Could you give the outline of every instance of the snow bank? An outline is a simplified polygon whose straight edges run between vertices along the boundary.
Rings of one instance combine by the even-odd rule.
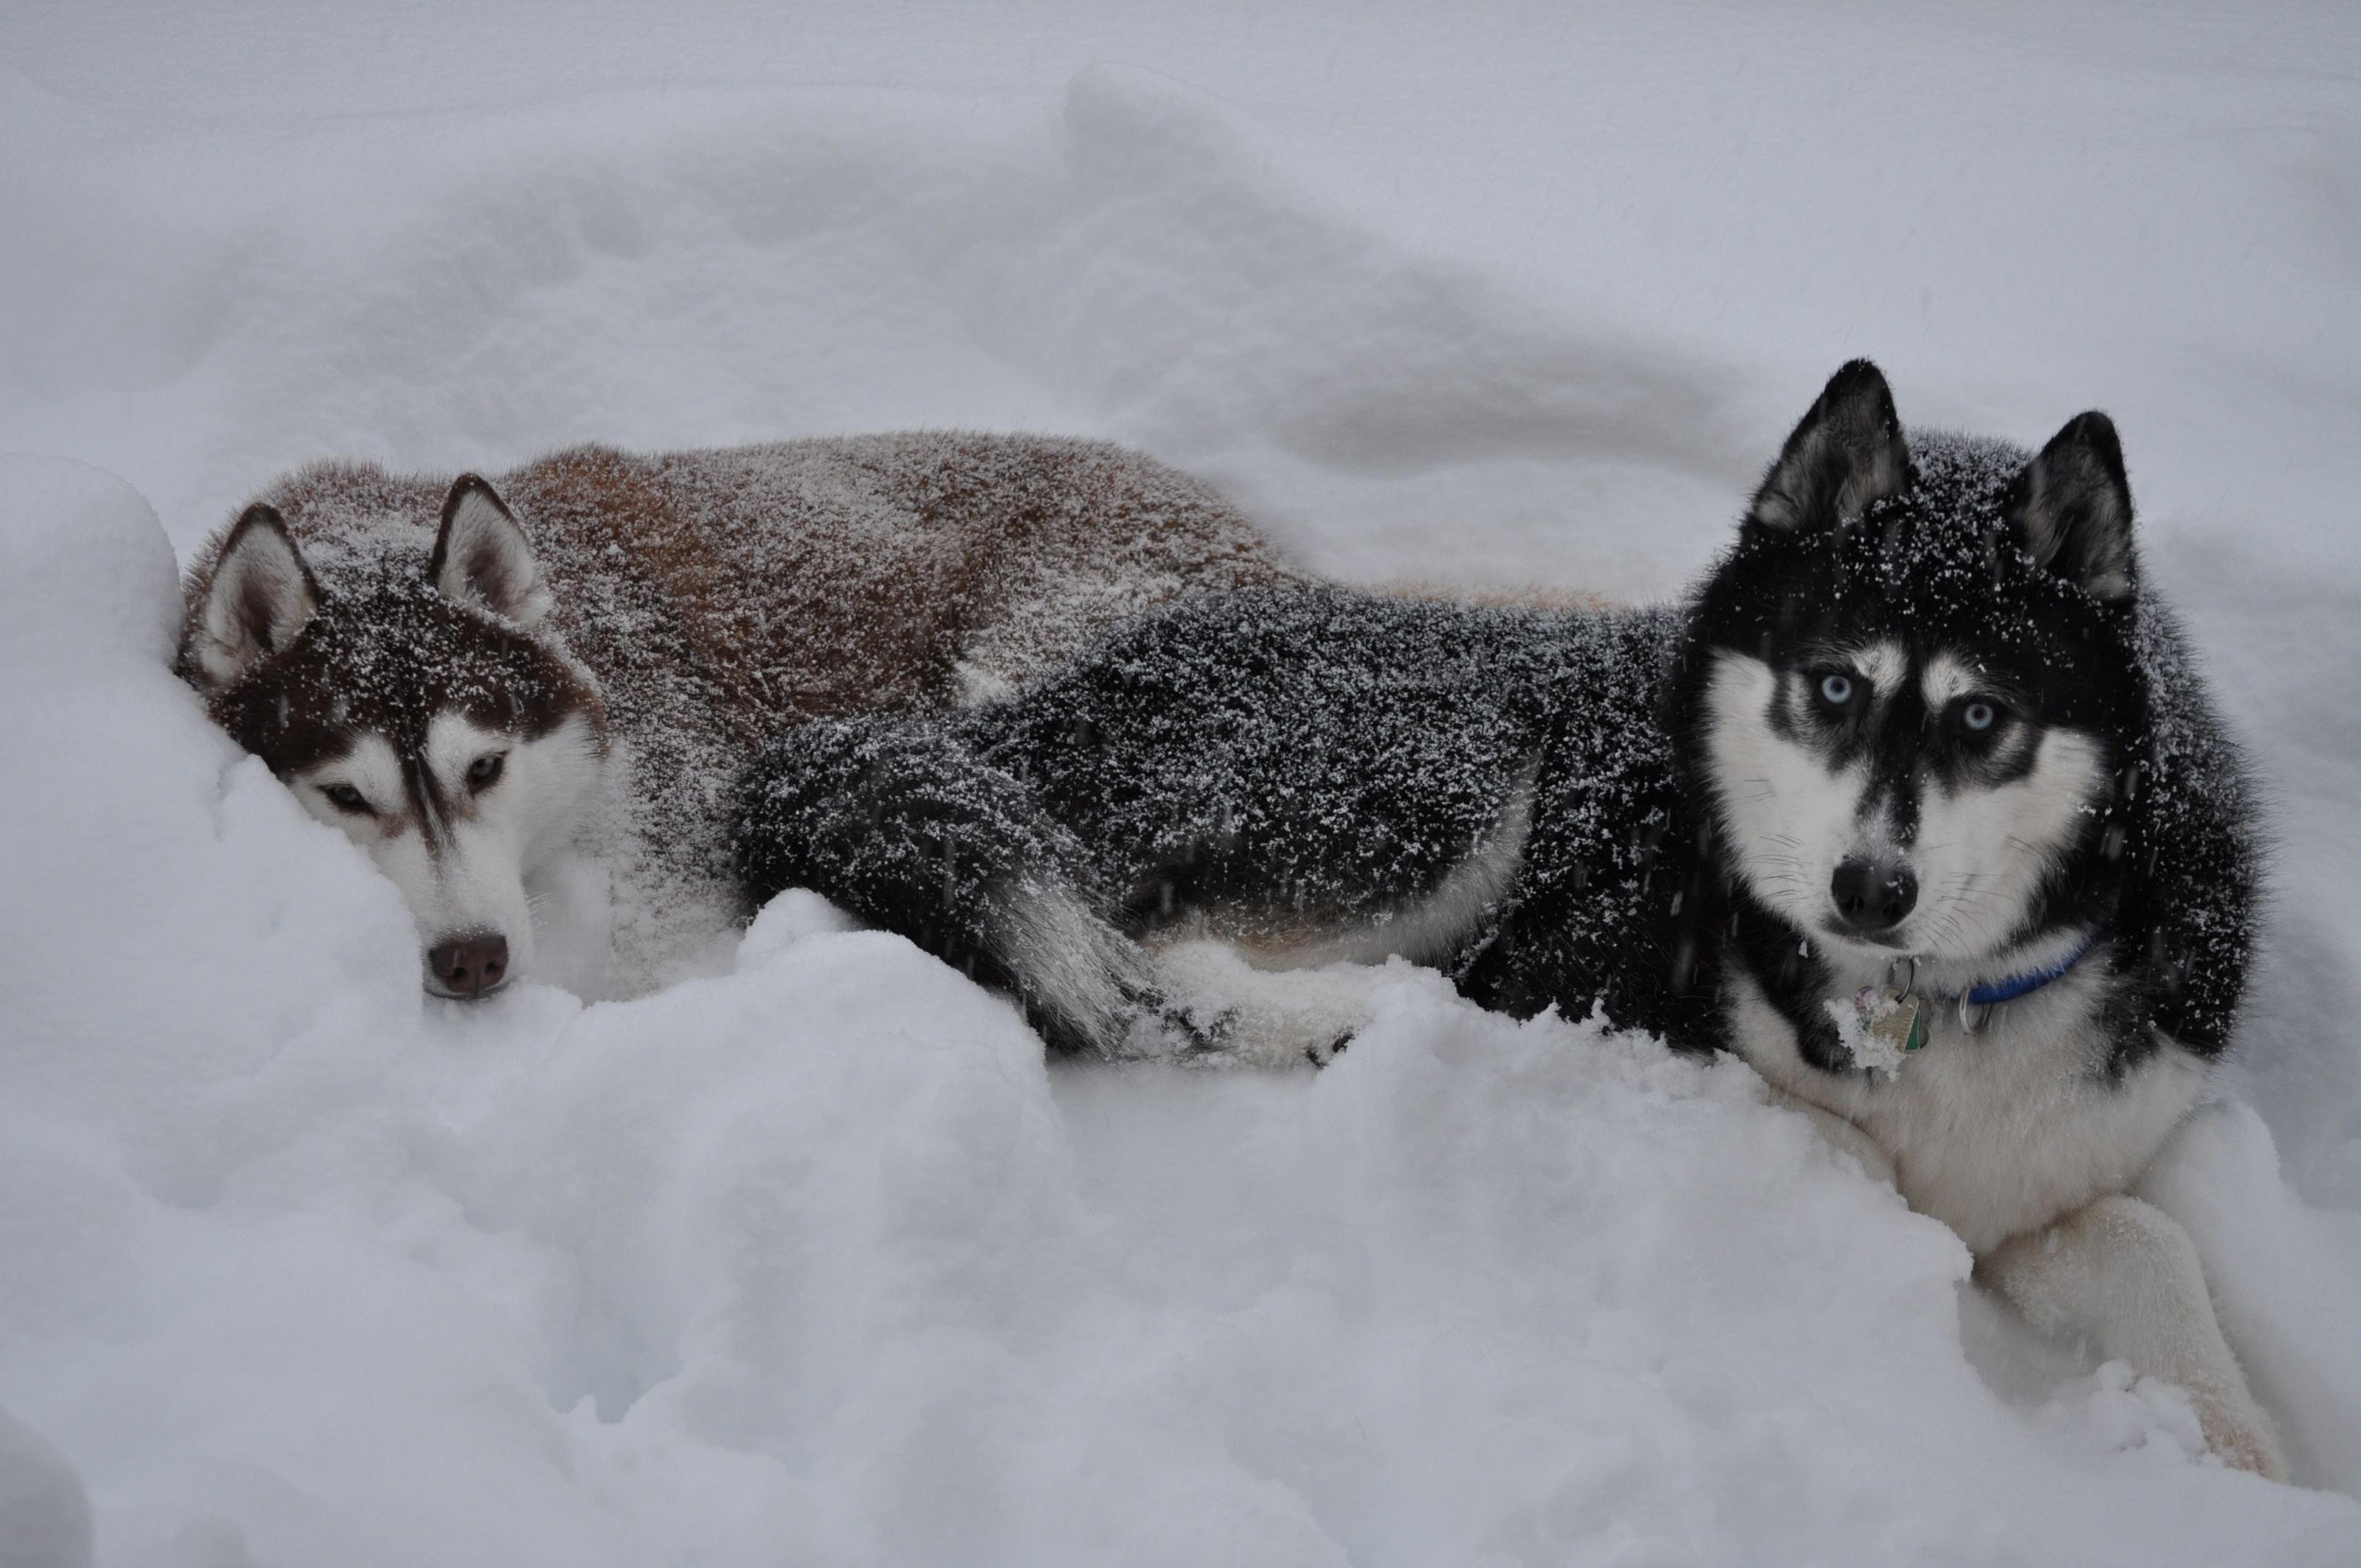
[[[1234,111],[1148,71],[1104,65],[1080,73],[1059,105],[934,100],[875,93],[694,93],[423,121],[389,148],[381,122],[310,126],[300,137],[227,132],[181,149],[196,171],[106,143],[33,85],[0,73],[0,116],[39,169],[21,181],[38,254],[5,259],[38,283],[33,297],[0,302],[16,372],[0,378],[0,417],[20,445],[95,453],[158,498],[184,552],[273,472],[321,455],[375,457],[395,467],[503,468],[578,440],[652,449],[925,424],[976,424],[1120,435],[1224,486],[1321,567],[1383,576],[1432,568],[1433,537],[1479,509],[1488,546],[1458,575],[1510,582],[1563,560],[1569,519],[1586,524],[1585,584],[1624,596],[1659,590],[1667,544],[1701,558],[1727,524],[1728,493],[1756,457],[1729,428],[1717,379],[1690,355],[1553,316],[1471,271],[1392,250],[1269,170],[1263,141]]]
[[[2210,1466],[2177,1393],[2035,1340],[1970,1286],[1959,1245],[1828,1152],[1733,1063],[1703,1068],[1574,1022],[1491,1019],[1399,970],[1373,1028],[1319,1076],[1049,1069],[1011,1011],[905,946],[783,900],[749,933],[735,972],[617,1006],[532,988],[475,1010],[423,1003],[399,897],[216,733],[167,674],[172,559],[274,472],[320,455],[496,468],[582,438],[654,447],[936,423],[1122,436],[1220,483],[1323,569],[1667,593],[1719,543],[1747,480],[1834,363],[1864,350],[1889,361],[1906,414],[2037,441],[2081,405],[2113,406],[2171,589],[2281,797],[2287,895],[2233,1105],[2191,1124],[2152,1182],[2207,1252],[2224,1315],[2306,1482],[2361,1494],[2354,1295],[2361,1183],[2355,836],[2349,590],[2293,563],[2343,559],[2351,331],[2349,25],[2323,17],[2020,16],[1982,23],[1465,8],[1071,7],[982,19],[956,7],[616,9],[276,13],[157,5],[14,10],[0,24],[0,439],[104,466],[8,459],[0,491],[0,1490],[66,1521],[50,1557],[71,1562],[78,1487],[101,1564],[885,1562],[2350,1563],[2361,1506]]]

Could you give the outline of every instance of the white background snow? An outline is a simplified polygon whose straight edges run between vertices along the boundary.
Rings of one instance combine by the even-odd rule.
[[[2361,13],[2347,5],[1196,4],[192,5],[16,2],[0,10],[0,1383],[1,1563],[37,1561],[39,1506],[80,1475],[106,1565],[946,1563],[2356,1563],[2361,1552]],[[1317,1077],[1049,1068],[1011,1009],[906,946],[790,895],[754,927],[734,973],[618,1005],[532,987],[478,1008],[425,1003],[396,894],[217,735],[163,668],[181,554],[277,471],[326,455],[430,470],[502,466],[582,439],[650,448],[935,424],[1113,435],[1217,482],[1311,565],[1340,575],[1676,593],[1721,542],[1749,482],[1836,364],[1877,357],[1911,420],[2038,442],[2085,406],[2120,422],[2156,582],[2181,606],[2270,787],[2280,842],[2270,959],[2223,1094],[2166,1155],[2156,1192],[2199,1236],[2229,1331],[2288,1440],[2301,1489],[2211,1465],[2180,1396],[2033,1338],[1968,1285],[1961,1247],[1767,1105],[1752,1075],[1554,1019],[1516,1025],[1401,968],[1378,1025]]]

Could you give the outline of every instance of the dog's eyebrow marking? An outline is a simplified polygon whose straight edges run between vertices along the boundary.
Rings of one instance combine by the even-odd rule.
[[[1921,690],[1927,707],[1930,711],[1938,713],[1951,702],[1978,689],[1982,684],[1979,674],[1964,662],[1949,653],[1938,653],[1929,658],[1921,676]]]
[[[456,801],[466,797],[462,787],[469,766],[477,757],[489,751],[505,751],[511,742],[504,733],[483,727],[457,713],[439,713],[431,720],[423,751],[425,762],[448,796]]]
[[[1878,697],[1889,697],[1901,687],[1908,669],[1907,655],[1899,644],[1890,641],[1879,641],[1863,646],[1853,654],[1855,665]]]
[[[353,738],[346,751],[294,775],[309,787],[324,789],[337,784],[347,784],[357,789],[372,809],[371,828],[381,834],[400,830],[411,815],[400,762],[392,745],[382,735],[371,730]]]

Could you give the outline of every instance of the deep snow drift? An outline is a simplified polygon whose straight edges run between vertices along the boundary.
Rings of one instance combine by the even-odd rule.
[[[1789,17],[1398,7],[701,10],[281,15],[159,5],[13,9],[0,29],[0,1504],[70,1540],[80,1486],[101,1563],[2350,1562],[2361,1552],[2361,936],[2354,494],[2361,43],[2345,14]],[[2158,1168],[2153,1192],[2198,1235],[2231,1333],[2310,1488],[2278,1488],[2207,1463],[2181,1398],[2032,1339],[1971,1287],[1959,1243],[1828,1152],[1736,1064],[1702,1067],[1579,1022],[1490,1018],[1399,967],[1373,1029],[1320,1075],[1049,1069],[1010,1008],[908,948],[789,894],[747,936],[735,971],[617,1005],[534,987],[475,1008],[423,1003],[399,896],[215,733],[164,669],[181,554],[281,467],[332,453],[414,468],[500,467],[577,439],[651,448],[932,423],[1118,436],[1217,483],[1323,571],[1673,593],[1719,543],[1753,472],[1834,365],[1864,351],[1885,364],[1907,417],[2033,441],[2092,403],[2119,419],[2157,579],[2181,609],[2278,800],[2279,906],[2242,1058]]]

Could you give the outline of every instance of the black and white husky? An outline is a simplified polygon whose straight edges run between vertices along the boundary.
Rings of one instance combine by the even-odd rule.
[[[1902,431],[1881,373],[1861,361],[1837,374],[1772,465],[1730,549],[1685,607],[1637,611],[1488,608],[1304,587],[1232,593],[1150,617],[1010,700],[929,718],[807,724],[765,752],[744,788],[737,841],[752,894],[806,885],[1016,993],[1053,1045],[1115,1054],[1180,1049],[1323,1056],[1340,1014],[1314,1005],[1292,1036],[1266,971],[1400,954],[1443,969],[1472,1000],[1523,1015],[1554,1007],[1658,1033],[1679,1048],[1732,1050],[1919,1210],[1949,1223],[2030,1321],[2190,1388],[2212,1441],[2233,1463],[2279,1475],[2277,1444],[2219,1331],[2191,1241],[2164,1213],[2128,1194],[2229,1042],[2252,946],[2257,856],[2246,783],[2166,613],[2140,584],[2121,450],[2103,414],[2075,418],[2036,456],[1996,442]],[[1266,972],[1207,959],[1209,938]]]
[[[586,991],[632,992],[662,981],[693,950],[731,941],[739,912],[723,827],[730,785],[763,740],[796,719],[853,711],[934,707],[1004,685],[1073,652],[1098,631],[1179,594],[1294,580],[1295,571],[1211,488],[1136,453],[1090,441],[916,433],[640,456],[586,446],[487,479],[391,476],[372,466],[325,463],[281,478],[210,543],[191,570],[179,667],[232,737],[266,761],[313,816],[346,833],[401,888],[417,925],[427,991],[458,999],[485,996],[534,966],[538,918],[570,877],[593,883],[588,972],[566,977]]]

